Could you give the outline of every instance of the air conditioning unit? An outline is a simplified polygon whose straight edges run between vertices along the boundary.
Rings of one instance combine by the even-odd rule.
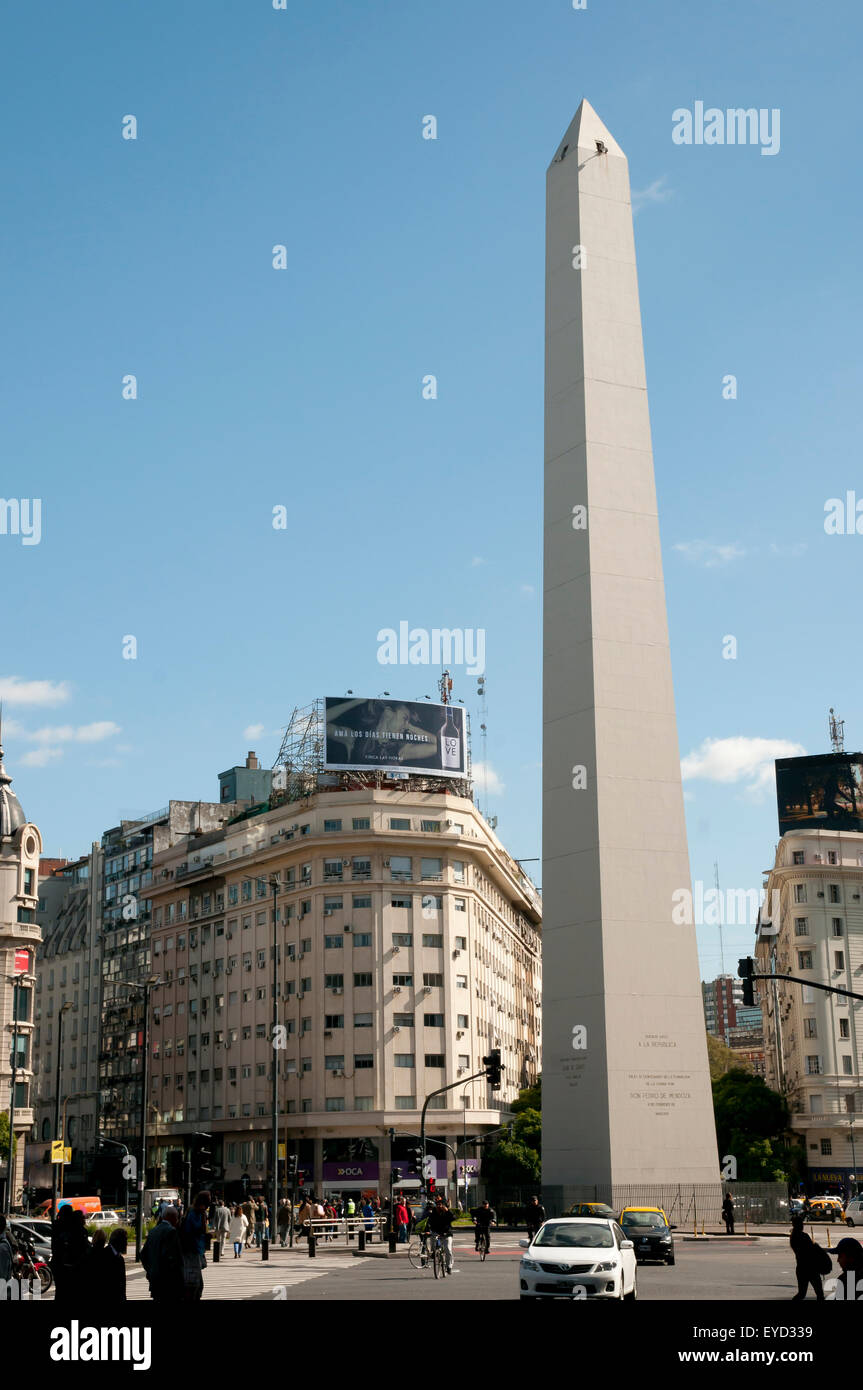
[[[460,956],[461,952],[461,948],[456,948],[453,952],[453,958]]]
[[[383,862],[383,867],[385,868],[389,868],[390,866],[390,860],[386,858]]]
[[[296,996],[296,997],[298,1001],[302,1001],[304,998],[304,993],[302,992],[298,992]]]
[[[345,924],[343,928],[344,932],[351,932],[352,929],[350,924]]]
[[[324,1036],[325,1038],[329,1038],[333,1036],[332,1030],[325,1030],[324,1032]]]
[[[822,858],[821,854],[813,854],[813,862],[818,863],[822,863]]]
[[[397,946],[393,946],[392,950],[392,954],[399,953],[401,948],[400,947],[396,945]]]
[[[400,1025],[394,1025],[393,1028],[393,1033],[397,1033],[401,1031],[401,1029]]]
[[[226,967],[225,974],[230,976],[233,972],[233,967]]]
[[[458,1030],[456,1036],[457,1038],[461,1038],[464,1034],[464,1030]]]
[[[393,989],[393,993],[400,993],[402,988],[401,986],[394,986]]]
[[[427,985],[426,984],[423,988],[422,992],[427,993],[431,992],[431,987]]]
[[[460,1065],[457,1069],[457,1074],[460,1075],[465,1071],[465,1068],[461,1066]]]
[[[329,908],[325,908],[323,912],[324,917],[328,917],[333,915],[333,909]]]
[[[299,960],[303,960],[305,955],[305,953],[303,952],[299,952],[296,958]]]
[[[233,931],[229,930],[226,934],[226,938],[230,940],[233,936]]]
[[[343,994],[343,987],[334,987],[332,991],[334,994],[339,995]]]

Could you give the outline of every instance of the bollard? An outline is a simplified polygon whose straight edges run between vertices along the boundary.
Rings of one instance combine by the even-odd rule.
[[[211,1249],[212,1262],[215,1264],[219,1262],[221,1255],[221,1236],[213,1238]]]
[[[261,1244],[261,1249],[262,1261],[268,1261],[269,1257],[269,1238],[263,1237]]]
[[[388,1235],[388,1254],[395,1254],[397,1245],[396,1236],[396,1232],[391,1226]]]
[[[358,1248],[359,1252],[364,1252],[366,1247],[366,1233],[364,1229],[360,1229],[358,1233]]]
[[[316,1258],[316,1238],[313,1232],[310,1230],[308,1238],[308,1254],[310,1258]]]

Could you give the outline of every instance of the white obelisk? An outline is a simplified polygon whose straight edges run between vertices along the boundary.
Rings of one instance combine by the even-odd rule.
[[[629,1184],[648,1184],[661,1200],[660,1186],[720,1183],[694,925],[673,922],[674,892],[691,888],[658,526],[627,159],[588,103],[583,101],[547,172],[543,842],[543,1182],[552,1201],[567,1189],[596,1187],[611,1201]]]

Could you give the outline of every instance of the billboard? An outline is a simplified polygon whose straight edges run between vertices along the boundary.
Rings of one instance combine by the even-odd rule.
[[[325,768],[335,770],[368,770],[376,768],[406,773],[422,773],[461,778],[467,777],[467,755],[464,709],[458,706],[400,701],[393,699],[359,699],[348,697],[325,697],[326,742]]]
[[[790,830],[810,827],[841,830],[863,831],[863,753],[837,753],[776,760],[777,803],[780,835]]]

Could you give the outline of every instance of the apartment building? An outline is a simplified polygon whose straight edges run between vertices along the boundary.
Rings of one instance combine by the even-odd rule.
[[[327,786],[338,779],[322,777],[317,791],[302,800],[244,814],[219,831],[154,855],[151,887],[153,972],[163,981],[152,993],[151,1146],[148,1164],[166,1171],[169,1154],[202,1132],[212,1134],[215,1164],[229,1193],[245,1178],[261,1187],[271,1171],[272,1064],[278,1062],[279,1136],[317,1189],[384,1191],[390,1172],[419,1132],[422,1101],[432,1091],[457,1083],[430,1104],[427,1132],[435,1141],[438,1184],[450,1184],[455,1159],[463,1161],[465,1137],[497,1129],[506,1119],[508,1103],[540,1072],[540,896],[468,798],[402,781],[397,788]],[[471,1077],[493,1047],[501,1048],[505,1080],[498,1094]],[[273,1048],[273,936],[276,944],[277,1043]]]
[[[737,1025],[737,1010],[742,1004],[742,984],[740,980],[728,975],[722,975],[711,981],[702,981],[702,992],[706,1031],[726,1043],[729,1029]]]
[[[767,902],[780,905],[778,916],[759,922],[756,950],[758,972],[792,974],[808,983],[800,984],[777,980],[756,982],[764,1017],[765,1073],[768,1084],[786,1094],[792,1110],[792,1126],[805,1144],[810,1192],[824,1186],[849,1186],[863,1158],[863,1092],[860,1075],[863,1064],[863,1002],[815,989],[807,982],[828,984],[863,995],[863,835],[857,832],[804,829],[788,831],[778,843],[774,865],[766,877]]]

